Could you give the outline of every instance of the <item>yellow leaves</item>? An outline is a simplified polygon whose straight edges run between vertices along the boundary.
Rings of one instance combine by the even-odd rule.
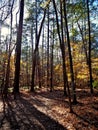
[[[20,62],[22,66],[26,67],[26,65],[27,63],[22,60]]]
[[[11,56],[10,63],[10,67],[12,72],[13,70],[13,73],[15,68],[14,63],[14,56]]]
[[[56,65],[54,69],[55,73],[59,74],[61,77],[62,73],[63,69],[62,70],[62,66],[63,65],[59,64],[57,65]]]
[[[58,64],[57,66],[56,64],[55,71],[56,71],[60,69],[60,64]]]
[[[42,8],[46,9],[49,5],[51,1],[52,0],[47,0],[47,1],[42,3],[41,6]]]
[[[78,79],[84,79],[88,78],[88,74],[86,73],[82,73],[80,72],[77,76]]]

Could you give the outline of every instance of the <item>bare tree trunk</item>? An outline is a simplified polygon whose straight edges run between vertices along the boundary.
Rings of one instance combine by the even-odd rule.
[[[39,88],[41,88],[41,70],[40,61],[39,50],[38,53],[37,60],[38,58],[37,62],[38,74],[38,76]]]
[[[83,32],[78,21],[77,20],[77,24],[82,38],[83,46],[86,59],[86,63],[88,66],[88,58],[87,47],[85,45],[85,40],[83,34]],[[76,19],[76,16],[75,17]]]
[[[66,88],[66,84],[67,86],[66,82],[68,82],[67,79],[66,67],[65,58],[65,49],[64,38],[63,27],[64,29],[63,24],[63,14],[62,1],[60,1],[60,5],[61,19],[61,32],[62,42],[62,46],[61,44],[62,48],[62,57],[63,61],[62,59],[63,64],[62,62],[63,66],[63,73],[64,87],[64,95],[66,96],[67,95]],[[65,77],[66,77],[66,78],[65,79]]]
[[[90,82],[90,92],[93,93],[93,89],[92,80],[93,82],[92,75],[92,70],[91,57],[91,33],[90,24],[90,20],[89,7],[89,1],[87,0],[87,8],[88,22],[88,29],[89,33],[88,31],[89,35],[89,51],[88,64],[89,68]]]
[[[53,4],[55,11],[56,16],[57,28],[59,38],[61,50],[61,52],[63,48],[62,47],[62,41],[61,40],[59,27],[58,16],[56,7],[55,0],[53,0]],[[68,82],[67,75],[65,75],[66,77],[65,78],[67,82],[66,83],[66,84],[68,88],[68,92],[69,102],[70,108],[70,112],[73,112],[71,102],[70,90],[69,89]],[[66,72],[66,68],[64,68],[65,70]],[[62,52],[62,54],[63,54],[63,53]],[[65,58],[65,57],[64,56],[64,58]]]
[[[31,92],[34,92],[34,81],[35,71],[36,61],[36,57],[38,49],[40,37],[42,29],[44,22],[46,14],[46,9],[44,10],[44,14],[40,27],[39,32],[37,38],[35,49],[34,51],[33,62],[32,75],[31,88]]]
[[[45,73],[43,66],[44,68],[44,27],[43,25],[43,29],[42,40],[42,68],[41,66],[42,74],[41,72],[42,80],[42,86],[44,83],[44,78],[45,74],[44,71]]]
[[[49,73],[49,25],[50,27],[49,22],[49,6],[48,8],[48,15],[47,13],[48,17],[47,15],[48,22],[47,35],[47,88],[49,88],[49,76],[50,78]]]
[[[74,80],[74,75],[73,68],[73,64],[71,52],[70,40],[69,35],[68,24],[67,19],[66,6],[66,2],[67,1],[63,0],[64,6],[64,16],[66,29],[67,34],[67,38],[68,50],[69,54],[70,66],[71,79],[73,92],[73,103],[76,104],[77,104],[76,93],[76,86]]]
[[[10,34],[10,39],[8,51],[8,58],[7,63],[6,76],[4,90],[5,98],[7,98],[8,89],[9,87],[10,73],[10,64],[11,54],[13,50],[11,50],[12,34],[12,29],[13,15],[13,11],[12,13],[13,10],[14,0],[12,2],[12,3],[11,7],[12,5],[11,10],[11,21]]]
[[[51,45],[51,65],[50,78],[50,92],[54,91],[53,90],[53,56],[54,44],[54,23],[55,25],[54,20],[54,16],[53,18],[53,33],[52,31],[53,35]]]
[[[53,3],[55,11],[56,16],[57,28],[58,35],[60,43],[60,47],[62,55],[62,61],[63,73],[64,87],[64,95],[67,95],[66,88],[66,80],[67,82],[66,78],[67,74],[66,76],[66,71],[65,58],[65,50],[64,43],[63,43],[61,38],[60,33],[59,25],[57,12],[56,7],[55,0],[53,0]]]
[[[19,93],[19,86],[20,72],[20,63],[21,53],[21,49],[22,35],[23,21],[24,7],[24,0],[21,0],[20,5],[20,12],[19,25],[17,33],[16,49],[16,57],[15,70],[14,86],[14,93],[16,93],[14,94]]]

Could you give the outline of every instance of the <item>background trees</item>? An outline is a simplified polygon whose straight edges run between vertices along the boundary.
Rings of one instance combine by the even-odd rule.
[[[69,89],[73,97],[73,102],[75,103],[77,102],[76,95],[77,87],[82,86],[82,87],[86,86],[87,87],[90,82],[91,92],[93,92],[93,86],[97,88],[98,78],[98,58],[97,60],[98,52],[98,31],[97,14],[98,10],[97,7],[98,3],[95,1],[84,1],[80,0],[74,1],[57,1],[43,0],[45,1],[39,0],[34,1],[28,0],[30,1],[25,2],[24,7],[26,18],[25,16],[23,20],[23,3],[21,3],[21,9],[19,5],[19,1],[14,2],[13,0],[9,1],[11,2],[1,1],[0,8],[0,15],[1,13],[0,22],[0,56],[1,54],[0,63],[0,82],[1,86],[4,81],[3,89],[8,88],[3,91],[5,92],[9,90],[9,88],[13,88],[14,83],[14,91],[19,93],[19,89],[27,88],[32,91],[39,88],[44,87],[52,91],[58,86],[63,88],[64,94],[67,95],[67,91],[68,87],[73,89]],[[20,22],[18,22],[19,11],[20,9]],[[4,29],[5,29],[9,32],[5,35]],[[16,3],[18,3],[18,9],[15,7]],[[16,55],[14,54],[16,49]],[[21,32],[23,28],[23,33]],[[17,35],[17,40],[15,39]]]

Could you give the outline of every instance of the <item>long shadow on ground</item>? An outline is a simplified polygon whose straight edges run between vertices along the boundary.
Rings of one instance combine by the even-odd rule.
[[[21,97],[15,101],[13,100],[14,101],[10,101],[6,102],[8,103],[8,108],[6,114],[6,118],[4,119],[7,119],[3,122],[3,126],[1,128],[3,127],[3,129],[10,130],[66,130],[66,128],[65,128],[60,124],[56,121],[51,118],[38,110],[28,101],[30,100],[27,100],[24,98]]]
[[[83,126],[83,129],[85,129],[89,126],[93,127],[94,128],[98,129],[98,99],[97,101],[98,97],[98,91],[95,91],[93,95],[91,95],[89,91],[81,89],[78,89],[77,92],[78,101],[79,101],[77,105],[73,105],[74,113],[74,114],[79,121],[79,123],[76,122],[74,125],[75,128],[77,129],[81,129]],[[67,98],[63,96],[63,91],[57,90],[58,91],[54,91],[50,93],[51,92],[45,92],[47,91],[39,93],[38,93],[39,95],[48,99],[51,99],[57,101],[59,104],[59,100],[60,102],[63,101],[63,103],[66,103],[66,106],[64,107],[68,107],[67,104],[67,103],[68,102],[61,100],[65,98],[65,99]],[[94,100],[95,99],[97,100]],[[86,102],[83,102],[84,101]]]

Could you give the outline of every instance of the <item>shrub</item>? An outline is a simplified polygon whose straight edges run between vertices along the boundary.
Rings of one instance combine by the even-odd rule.
[[[93,87],[97,89],[98,89],[98,80],[95,80],[93,83]]]

